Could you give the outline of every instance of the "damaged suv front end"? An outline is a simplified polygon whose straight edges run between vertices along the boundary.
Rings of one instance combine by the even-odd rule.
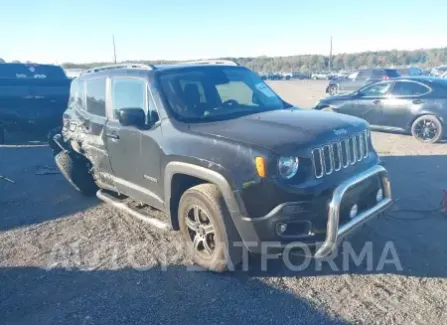
[[[315,257],[322,258],[330,254],[342,239],[368,221],[387,210],[392,204],[390,185],[387,173],[372,145],[369,127],[365,121],[352,117],[335,114],[295,109],[263,113],[263,116],[248,117],[250,123],[240,121],[233,124],[232,131],[212,131],[216,135],[239,139],[226,133],[238,133],[238,124],[250,125],[254,121],[264,126],[263,133],[270,134],[270,138],[251,132],[250,139],[244,137],[243,141],[252,145],[256,154],[253,158],[257,175],[251,179],[245,179],[235,194],[238,198],[241,219],[236,223],[239,234],[249,250],[256,253],[265,253],[262,248],[262,243],[280,243],[279,248],[270,250],[280,252],[287,244],[299,242],[308,246]]]

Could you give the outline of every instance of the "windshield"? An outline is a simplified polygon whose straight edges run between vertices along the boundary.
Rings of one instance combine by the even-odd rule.
[[[256,74],[245,68],[237,67],[209,66],[163,72],[159,78],[162,92],[170,109],[178,119],[189,122],[212,121],[229,119],[270,110],[276,110],[290,107]]]
[[[53,65],[26,64],[14,63],[8,63],[6,64],[0,64],[0,78],[21,79],[68,79],[65,73],[61,67]]]

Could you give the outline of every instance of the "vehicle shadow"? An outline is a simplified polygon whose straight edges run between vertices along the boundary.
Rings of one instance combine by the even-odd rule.
[[[107,270],[90,270],[42,269],[30,267],[0,268],[1,293],[0,308],[2,315],[2,324],[8,325],[45,324],[226,324],[301,324],[343,325],[349,322],[332,317],[316,308],[307,300],[270,286],[256,279],[242,279],[235,277],[217,275],[209,272],[188,271],[186,267],[172,266],[164,270],[158,267],[142,271],[131,269]]]
[[[290,255],[290,264],[283,257],[271,261],[267,264],[267,268],[262,268],[260,257],[255,257],[255,262],[249,272],[249,276],[315,276],[331,274],[379,274],[390,273],[420,277],[436,277],[447,278],[447,248],[445,244],[445,235],[447,231],[447,216],[441,211],[440,204],[444,194],[443,190],[447,188],[447,175],[444,171],[447,161],[447,156],[439,155],[423,156],[388,156],[382,157],[391,179],[394,204],[388,213],[371,222],[341,245],[335,258],[320,262]],[[296,267],[295,271],[289,267],[292,263]],[[362,259],[361,250],[367,252]],[[305,269],[300,270],[297,266],[301,266]]]
[[[408,133],[410,132],[400,131],[396,131],[386,130],[378,128],[372,128],[371,130],[378,133],[386,134],[401,135],[405,136],[409,138],[413,138],[412,134]],[[436,143],[447,143],[447,135],[444,135],[443,139],[440,140]],[[428,143],[427,143],[427,145],[432,145]],[[416,141],[419,141],[415,139],[413,139]]]
[[[90,208],[99,204],[99,200],[95,198],[85,198],[72,188],[59,172],[54,162],[51,150],[47,145],[31,145],[27,146],[0,146],[0,232],[23,226],[36,224],[70,215]]]

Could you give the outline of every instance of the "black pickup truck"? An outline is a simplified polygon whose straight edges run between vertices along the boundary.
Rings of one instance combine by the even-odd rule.
[[[0,66],[0,143],[4,143],[4,130],[13,131],[20,130],[22,131],[45,132],[61,124],[62,115],[67,106],[71,79],[67,78],[65,73],[61,67],[54,65],[28,64],[15,63],[2,63]]]
[[[172,65],[155,65],[126,64],[96,68],[73,80],[68,108],[64,113],[62,130],[50,140],[57,166],[74,188],[86,195],[93,195],[159,228],[179,230],[196,263],[209,270],[222,271],[244,259],[241,244],[254,253],[265,253],[264,249],[281,252],[297,242],[307,244],[315,257],[322,258],[331,253],[342,238],[389,207],[392,202],[387,172],[379,163],[379,158],[372,145],[368,124],[363,120],[347,115],[299,109],[285,102],[258,76],[246,68],[224,61],[204,61]],[[167,218],[156,218],[125,203],[128,198],[165,212]],[[275,243],[276,248],[266,246]]]

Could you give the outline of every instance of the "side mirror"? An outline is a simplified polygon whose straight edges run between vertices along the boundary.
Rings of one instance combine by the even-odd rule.
[[[122,126],[134,126],[140,128],[144,127],[146,123],[146,116],[144,110],[140,108],[122,108],[118,110],[118,120]]]
[[[158,121],[159,121],[159,116],[157,111],[153,110],[151,111],[149,111],[148,122],[149,125],[152,126]]]

